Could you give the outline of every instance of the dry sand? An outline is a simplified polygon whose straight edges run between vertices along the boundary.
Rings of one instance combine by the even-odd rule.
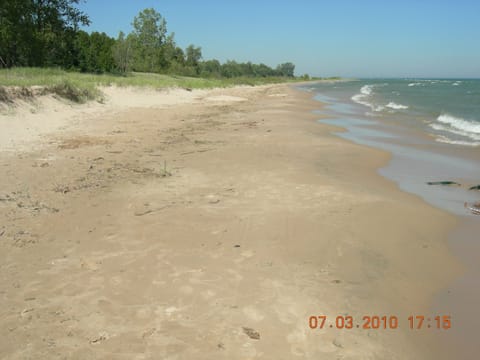
[[[445,233],[455,225],[454,218],[429,206],[376,174],[375,169],[388,161],[388,154],[344,141],[330,134],[331,127],[316,123],[312,110],[320,106],[306,94],[284,85],[204,91],[172,90],[168,92],[109,88],[107,104],[74,106],[46,97],[33,106],[25,104],[0,116],[1,133],[0,140],[0,254],[0,359],[417,359],[439,359],[433,331],[409,331],[407,317],[411,314],[428,314],[431,296],[461,271],[447,251]],[[399,329],[309,329],[308,320],[311,315],[328,315],[327,324],[333,324],[336,316],[353,316],[357,325],[368,315],[396,315],[400,322]]]

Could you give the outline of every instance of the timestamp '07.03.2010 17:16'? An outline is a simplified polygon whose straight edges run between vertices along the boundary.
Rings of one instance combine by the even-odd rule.
[[[451,315],[436,315],[432,317],[421,315],[409,315],[406,319],[393,315],[386,316],[368,315],[355,318],[352,316],[345,316],[341,315],[334,317],[329,317],[325,315],[312,316],[308,317],[308,325],[310,329],[326,329],[330,328],[335,329],[394,329],[402,328],[406,326],[411,330],[434,329],[447,330],[452,327]],[[362,319],[359,321],[355,320]]]

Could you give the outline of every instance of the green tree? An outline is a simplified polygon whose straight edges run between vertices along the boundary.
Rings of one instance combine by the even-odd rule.
[[[31,17],[33,10],[30,1],[9,1],[3,0],[0,6],[0,62],[1,66],[10,67],[16,65],[27,65],[31,57],[31,52],[30,45],[32,44],[34,33],[33,20]]]
[[[239,64],[241,75],[242,76],[248,77],[252,77],[255,75],[254,72],[254,68],[252,63],[250,62],[246,62],[248,63],[241,63]]]
[[[199,68],[200,61],[202,57],[201,48],[193,45],[189,45],[185,50],[185,65],[183,71],[183,75],[192,76],[198,76],[200,72],[200,66]]]
[[[124,33],[121,31],[112,48],[112,53],[117,70],[124,73],[129,71],[132,65],[133,57],[133,48],[134,40],[132,35],[130,33],[126,38]]]
[[[162,52],[163,68],[167,70],[169,73],[176,74],[185,74],[186,70],[185,63],[185,54],[183,50],[175,43],[174,37],[175,33],[171,33],[166,39],[165,43],[162,48]]]
[[[287,77],[294,77],[294,73],[295,67],[294,63],[288,62],[286,63],[285,63],[278,65],[276,69],[277,75]]]
[[[138,71],[152,72],[160,70],[165,64],[162,47],[165,43],[167,30],[166,21],[160,14],[151,7],[140,12],[134,19],[132,24],[134,29],[132,36],[134,52],[134,69]]]
[[[190,45],[186,48],[185,52],[186,58],[186,65],[188,66],[197,67],[202,57],[202,54],[201,47],[195,47],[194,45]]]
[[[255,77],[264,77],[275,76],[275,70],[274,70],[270,67],[262,63],[260,64],[254,64],[253,67],[253,72]]]
[[[77,35],[75,44],[76,54],[76,61],[75,65],[83,72],[94,72],[98,73],[109,72],[115,69],[115,64],[112,52],[112,47],[116,41],[109,37],[104,33],[93,32],[92,35],[80,30]]]
[[[226,63],[222,64],[221,71],[222,76],[229,78],[238,77],[242,75],[241,67],[240,66],[237,62],[232,60],[228,60]]]
[[[200,63],[200,75],[204,77],[211,77],[209,76],[217,77],[221,77],[221,65],[219,61],[215,59],[206,61]]]
[[[74,44],[79,25],[89,25],[88,16],[76,8],[80,0],[3,0],[0,6],[0,57],[4,60],[0,62],[10,66],[39,66],[52,65],[71,66],[74,62]]]

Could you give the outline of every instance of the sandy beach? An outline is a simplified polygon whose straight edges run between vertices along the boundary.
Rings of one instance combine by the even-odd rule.
[[[444,354],[433,329],[409,329],[409,315],[436,316],[430,312],[432,297],[464,271],[449,251],[446,237],[456,224],[455,217],[426,204],[420,198],[402,191],[375,171],[389,160],[388,153],[348,142],[331,134],[334,127],[316,122],[319,117],[311,112],[322,105],[308,94],[286,84],[209,90],[173,90],[163,91],[105,88],[106,104],[71,105],[48,96],[13,109],[2,109],[0,116],[0,248],[0,357],[7,359],[441,359]],[[398,317],[398,328],[364,328],[364,317]],[[327,316],[324,329],[310,329],[311,316]],[[340,329],[336,320],[352,316],[353,329]]]

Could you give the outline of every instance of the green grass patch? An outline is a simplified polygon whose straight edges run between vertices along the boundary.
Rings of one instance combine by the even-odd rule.
[[[232,78],[203,78],[168,75],[152,73],[130,73],[125,75],[105,74],[94,74],[82,73],[54,68],[34,68],[23,67],[8,69],[0,69],[0,101],[9,102],[9,93],[4,88],[11,87],[17,87],[26,91],[31,87],[36,86],[44,87],[44,93],[53,93],[61,97],[78,103],[82,103],[92,100],[102,101],[103,97],[99,87],[106,86],[133,87],[147,87],[157,89],[177,87],[178,88],[201,89],[228,87],[239,85],[248,85],[253,86],[267,84],[303,81],[299,78],[285,78],[279,77],[257,78],[242,77]]]
[[[55,86],[67,82],[77,87],[82,88],[88,86],[138,86],[158,88],[175,87],[205,88],[224,87],[243,84],[248,85],[255,85],[296,81],[301,79],[294,79],[277,77],[261,78],[250,78],[246,77],[232,78],[206,78],[190,77],[149,73],[130,73],[125,75],[105,74],[93,74],[73,72],[52,68],[14,68],[10,69],[0,69],[0,86]]]

